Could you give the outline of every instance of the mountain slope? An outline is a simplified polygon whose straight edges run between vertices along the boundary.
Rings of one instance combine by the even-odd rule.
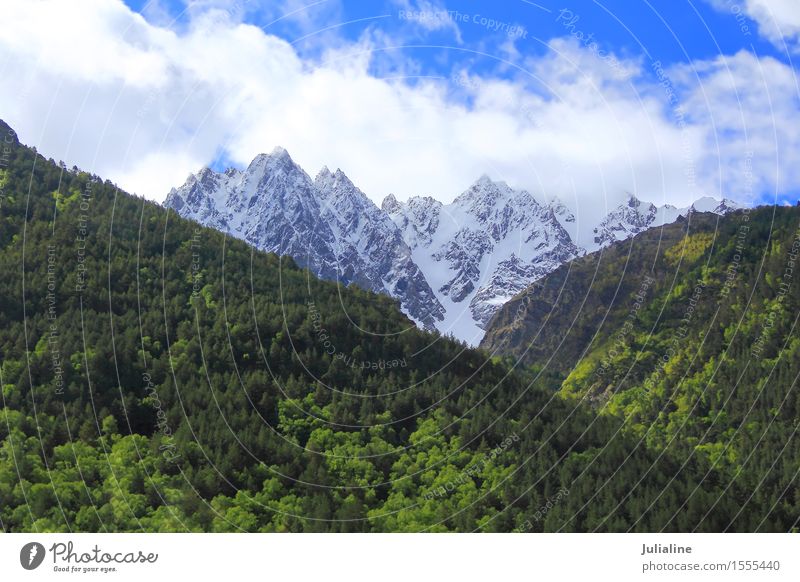
[[[702,458],[760,495],[767,483],[779,486],[796,496],[800,448],[797,432],[800,413],[797,385],[800,370],[800,279],[795,275],[800,244],[800,208],[761,207],[752,211],[739,211],[724,217],[698,213],[665,228],[653,229],[561,267],[509,302],[493,319],[481,346],[493,354],[508,354],[542,372],[563,397],[590,403],[604,414],[625,421],[629,431],[659,450],[670,450],[688,458]]]
[[[618,421],[531,384],[529,377],[478,351],[416,328],[389,297],[317,279],[288,259],[263,252],[122,191],[96,176],[66,169],[13,142],[0,167],[0,305],[0,385],[2,392],[0,436],[0,525],[4,531],[478,531],[600,531],[789,530],[797,514],[797,501],[776,480],[742,508],[749,490],[703,461],[655,451],[626,435]]]

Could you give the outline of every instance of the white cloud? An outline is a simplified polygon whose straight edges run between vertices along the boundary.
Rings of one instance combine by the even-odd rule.
[[[789,191],[796,192],[800,186],[800,135],[796,130],[800,115],[800,91],[796,74],[790,67],[770,57],[758,58],[745,50],[735,55],[697,63],[692,67],[675,67],[669,72],[684,89],[684,104],[689,122],[704,129],[702,148],[708,154],[702,169],[707,179],[723,184],[726,195],[745,200],[751,200],[761,194],[768,200],[776,200]]]
[[[788,48],[795,51],[799,48],[800,38],[800,8],[796,0],[712,0],[712,4],[720,11],[728,12],[740,19],[741,15],[745,15],[757,23],[759,34],[766,38],[778,47],[783,49]],[[744,28],[742,32],[748,32]]]
[[[453,19],[450,12],[443,3],[430,0],[394,0],[394,4],[398,7],[397,18],[411,22],[427,31],[449,31],[459,45],[463,42],[458,24]]]
[[[613,66],[574,39],[554,39],[546,56],[524,60],[511,81],[481,77],[465,71],[448,81],[434,80],[412,83],[376,78],[373,55],[382,47],[380,31],[368,29],[358,43],[337,42],[317,63],[302,59],[291,44],[215,9],[194,15],[187,29],[178,33],[149,24],[117,0],[6,2],[4,17],[15,25],[0,28],[4,90],[0,95],[0,116],[17,128],[24,142],[35,145],[45,154],[116,180],[124,188],[161,201],[169,189],[221,153],[241,166],[258,154],[281,144],[312,174],[324,165],[341,168],[376,202],[391,191],[402,197],[426,193],[448,201],[484,172],[543,197],[558,196],[588,218],[620,201],[628,190],[648,199],[684,204],[704,194],[756,197],[759,191],[800,188],[800,148],[789,130],[799,124],[794,72],[781,62],[742,54],[665,70],[666,87],[676,90],[685,113],[679,120],[664,88],[646,80],[649,63],[621,59]],[[751,194],[740,186],[746,165],[759,173]]]

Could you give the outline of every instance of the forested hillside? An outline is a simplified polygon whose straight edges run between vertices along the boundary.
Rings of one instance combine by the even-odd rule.
[[[715,335],[700,358],[690,361],[692,388],[674,409],[699,427],[684,433],[654,410],[681,369],[672,365],[641,405],[632,388],[623,389],[614,413],[597,412],[597,401],[583,403],[579,395],[606,393],[588,385],[585,365],[526,369],[440,336],[418,331],[389,298],[318,280],[287,259],[263,253],[125,192],[96,176],[60,165],[17,143],[11,129],[0,122],[3,148],[0,169],[0,380],[0,524],[4,531],[479,531],[785,531],[796,527],[799,505],[795,488],[797,403],[790,389],[797,345],[783,346],[797,312],[794,299],[778,303],[779,271],[798,215],[779,211],[782,237],[768,243],[773,278],[756,300],[764,304],[742,323],[759,332],[764,323],[756,314],[781,309],[759,359],[738,384],[728,371],[715,382],[733,391],[728,400],[704,402],[702,411],[687,412],[706,378],[718,373],[718,362],[737,361],[745,341],[727,331],[735,318],[706,319]],[[744,252],[738,279],[725,299],[716,300],[713,266],[704,268],[703,256],[728,257],[731,242],[713,234],[668,245],[662,261],[675,261],[676,281],[657,296],[686,298],[698,272],[706,277],[708,298],[732,313],[750,278],[755,279],[761,261]],[[735,453],[707,447],[695,437],[713,412],[728,427],[742,426]],[[753,215],[752,245],[770,235],[770,224]],[[658,282],[640,313],[655,322]],[[647,418],[658,418],[659,438],[641,438]],[[607,375],[615,380],[625,361],[612,361]],[[738,227],[735,217],[722,223],[728,232]],[[725,442],[726,434],[713,432],[713,443]],[[755,442],[771,417],[767,438]],[[772,378],[765,375],[772,360],[778,363]],[[638,405],[633,423],[624,413]],[[635,347],[619,357],[636,358]]]
[[[601,417],[614,418],[651,449],[701,462],[748,491],[746,503],[782,492],[783,499],[774,498],[775,507],[797,507],[797,481],[800,470],[798,375],[800,368],[800,207],[762,207],[721,217],[698,213],[679,223],[652,230],[566,265],[508,303],[493,321],[482,347],[493,353],[509,354],[543,372],[535,384],[552,386],[562,398],[591,404]]]

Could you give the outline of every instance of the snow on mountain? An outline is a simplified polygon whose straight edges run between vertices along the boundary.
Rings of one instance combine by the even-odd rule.
[[[431,244],[431,234],[437,231],[443,204],[429,196],[411,198],[406,204],[400,204],[391,193],[382,203],[382,208],[394,221],[400,230],[405,240],[412,249],[420,245],[427,246]]]
[[[446,316],[438,328],[470,343],[476,343],[483,336],[483,328],[497,309],[533,281],[578,255],[580,251],[559,221],[552,207],[540,205],[528,191],[515,191],[503,182],[495,182],[484,176],[447,206],[430,198],[415,197],[402,204],[393,199],[384,201],[383,205],[399,228],[413,252],[415,262],[419,265],[446,311]]]
[[[401,308],[421,326],[431,329],[444,317],[444,310],[411,256],[411,252],[394,223],[339,170],[332,173],[325,167],[313,181],[291,158],[285,150],[278,148],[268,155],[258,155],[243,173],[232,169],[220,174],[206,168],[188,178],[184,185],[170,192],[164,204],[181,215],[245,240],[259,249],[290,256],[322,278],[356,284],[368,290],[387,294],[400,300]]]
[[[629,195],[628,200],[610,212],[593,230],[593,240],[584,246],[589,250],[596,250],[617,241],[627,239],[652,226],[657,226],[660,211],[651,203],[640,202],[634,195]]]
[[[725,213],[743,208],[742,206],[734,201],[725,198],[721,201],[715,199],[711,197],[702,197],[693,203],[687,210],[690,210],[698,212],[712,212],[716,214],[725,214]]]
[[[243,171],[232,169],[219,173],[205,168],[169,193],[165,205],[184,216],[248,241],[257,248],[293,257],[320,277],[350,283],[397,298],[403,310],[421,327],[440,330],[476,346],[493,314],[509,299],[565,262],[651,228],[670,223],[693,212],[726,213],[741,207],[733,201],[702,198],[689,207],[657,206],[631,195],[600,220],[582,220],[557,198],[542,203],[526,190],[517,190],[484,175],[448,205],[428,196],[415,196],[402,203],[390,193],[379,208],[339,170],[332,172],[324,167],[313,181],[281,147],[268,154],[261,154]]]
[[[564,229],[567,231],[573,241],[577,244],[580,225],[572,211],[561,201],[556,198],[551,198],[547,204],[552,210],[556,218]]]
[[[702,197],[688,207],[680,208],[670,205],[665,205],[658,207],[651,203],[643,202],[629,193],[627,201],[614,209],[593,228],[591,241],[580,241],[589,253],[617,241],[627,239],[647,229],[671,223],[681,217],[685,217],[692,212],[712,212],[721,215],[742,208],[739,204],[727,199],[720,201],[710,197]]]

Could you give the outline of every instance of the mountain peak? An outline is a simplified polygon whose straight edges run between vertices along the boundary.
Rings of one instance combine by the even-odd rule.
[[[317,175],[314,181],[318,181],[322,179],[326,179],[332,176],[332,174],[328,167],[325,164],[320,170]]]
[[[261,153],[255,156],[250,166],[264,164],[271,164],[280,163],[285,164],[287,163],[294,164],[294,162],[286,149],[280,146],[276,146],[269,154],[265,153]]]
[[[213,181],[217,174],[212,169],[207,166],[205,166],[195,173],[190,174],[187,178],[186,183],[189,184],[208,184]]]
[[[733,210],[737,210],[742,208],[742,205],[735,202],[729,199],[723,198],[721,201],[709,196],[704,196],[695,201],[688,210],[695,212],[712,212],[718,214],[723,214]]]
[[[401,206],[394,194],[390,193],[382,200],[381,207],[382,211],[388,214],[393,214],[401,210]]]
[[[633,193],[627,191],[626,203],[628,207],[635,208],[641,205],[642,201],[636,197]]]
[[[489,175],[484,173],[474,182],[471,188],[478,188],[478,189],[499,192],[513,191],[512,190],[505,181],[499,180],[493,180]]]
[[[287,150],[281,146],[276,146],[270,154],[271,157],[276,158],[287,158],[291,159]]]
[[[429,195],[422,195],[424,196],[417,195],[409,198],[408,203],[411,204],[412,202],[418,205],[441,205],[441,202]]]
[[[304,175],[303,180],[311,180],[302,168],[294,162],[287,150],[281,147],[276,147],[268,154],[263,153],[256,155],[244,173],[252,176],[269,175]]]
[[[326,197],[331,193],[337,193],[341,195],[345,193],[352,193],[358,191],[358,189],[349,178],[341,169],[337,168],[335,172],[331,172],[325,165],[315,178],[314,183],[321,196]]]
[[[503,181],[494,181],[486,174],[482,174],[467,190],[455,198],[454,203],[459,205],[472,204],[485,204],[489,206],[493,206],[499,198],[514,191]]]

